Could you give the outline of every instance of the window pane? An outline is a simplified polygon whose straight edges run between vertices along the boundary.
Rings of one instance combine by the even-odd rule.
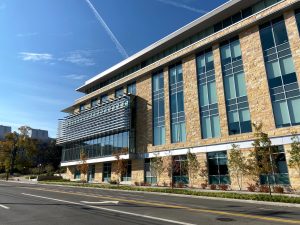
[[[225,93],[227,101],[229,99],[231,99],[236,98],[235,91],[234,79],[233,74],[232,76],[228,76],[224,77],[225,87]]]
[[[158,113],[159,117],[163,117],[164,115],[164,99],[160,99],[158,103],[159,103],[159,115]]]
[[[245,82],[244,73],[242,72],[240,73],[239,73],[235,75],[236,87],[237,97],[245,96],[247,95],[246,91],[246,87]]]
[[[204,85],[200,85],[200,105],[203,106],[204,106],[208,105],[208,93],[207,86],[205,83]]]
[[[170,70],[170,84],[174,84],[176,81],[176,68],[174,67],[173,66]]]
[[[165,144],[165,127],[161,127],[160,130],[161,128],[160,135],[160,143],[161,145]]]
[[[202,55],[198,57],[197,58],[197,65],[201,72],[202,70],[203,72],[202,68],[205,67],[205,57],[206,56]]]
[[[265,28],[260,30],[260,34],[262,43],[263,50],[266,50],[270,48],[274,47],[274,42],[272,33],[272,29],[271,26]]]
[[[240,120],[241,122],[250,121],[250,114],[249,109],[243,109],[241,110],[240,111]]]
[[[182,91],[177,93],[178,108],[178,112],[180,112],[184,111],[184,105],[183,92]]]
[[[176,113],[177,112],[176,101],[176,94],[172,94],[171,97],[170,101],[171,99],[171,113]]]
[[[183,123],[180,123],[180,137],[179,141],[184,142],[186,141],[186,129],[184,121]]]
[[[269,79],[275,78],[280,76],[281,74],[279,65],[278,61],[272,61],[274,62],[269,62],[266,64],[267,74]]]
[[[273,104],[275,117],[276,125],[280,127],[283,126],[289,126],[290,124],[289,115],[287,106],[287,102],[285,101],[280,101],[278,102],[274,102]]]
[[[227,45],[222,47],[221,48],[221,56],[222,60],[225,59],[232,57],[231,56],[230,49],[229,45]]]
[[[158,91],[159,89],[159,77],[160,76],[156,75],[154,76],[153,77],[153,91]]]
[[[219,137],[220,135],[220,125],[219,116],[213,116],[211,117],[212,129],[212,136],[215,137]]]
[[[208,88],[210,102],[209,100],[210,105],[211,104],[217,103],[217,96],[216,85],[215,81],[213,82],[208,83]]]
[[[299,97],[297,98],[288,100],[289,110],[291,118],[291,122],[294,124],[299,124],[300,122],[300,99]]]
[[[288,38],[285,26],[284,21],[280,21],[282,22],[279,22],[273,25],[274,35],[275,39],[275,43],[278,45],[282,44],[286,42],[288,42]]]
[[[212,137],[210,125],[210,119],[209,117],[205,117],[204,119],[203,117],[201,121],[202,125],[202,134],[203,138],[208,138]]]
[[[229,117],[229,121],[230,123],[239,122],[239,116],[237,111],[233,111],[228,113]]]
[[[158,101],[154,101],[153,104],[153,117],[156,118],[158,117],[159,113],[159,106]]]
[[[296,72],[295,71],[294,66],[294,64],[291,56],[289,57],[288,57],[280,59],[280,63],[282,74],[285,75],[292,73]]]
[[[232,52],[232,56],[233,58],[237,58],[241,56],[241,50],[239,41],[236,41],[231,43]]]

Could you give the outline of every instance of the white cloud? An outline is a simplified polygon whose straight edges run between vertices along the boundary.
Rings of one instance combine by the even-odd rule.
[[[93,12],[96,18],[111,39],[114,44],[115,44],[116,48],[119,52],[124,58],[128,58],[128,55],[125,49],[121,44],[114,34],[103,19],[99,13],[95,8],[91,2],[89,1],[91,0],[86,0],[86,1],[90,8]]]
[[[62,58],[58,59],[59,61],[63,61],[79,65],[84,66],[91,66],[95,65],[95,63],[93,59],[91,57],[92,52],[87,50],[79,50],[71,52],[68,55]]]
[[[19,33],[15,36],[20,37],[29,37],[38,35],[38,33],[36,32],[31,32],[27,33]]]
[[[175,7],[181,8],[191,11],[202,14],[204,14],[208,12],[205,10],[199,9],[189,6],[185,4],[179,3],[172,0],[156,0],[156,1],[166,4],[171,5]]]
[[[53,58],[52,54],[46,53],[42,53],[26,52],[20,52],[19,54],[23,61],[34,61],[32,62],[41,61],[49,61],[53,59]]]
[[[75,80],[81,80],[86,78],[86,75],[72,74],[68,75],[63,76],[68,79]]]

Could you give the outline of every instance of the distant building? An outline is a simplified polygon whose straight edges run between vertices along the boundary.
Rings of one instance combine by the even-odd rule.
[[[32,128],[29,132],[29,137],[33,139],[36,139],[42,141],[48,141],[49,139],[48,132],[47,130],[35,129]]]
[[[0,125],[0,140],[3,140],[4,139],[6,134],[11,133],[11,127],[7,126]]]

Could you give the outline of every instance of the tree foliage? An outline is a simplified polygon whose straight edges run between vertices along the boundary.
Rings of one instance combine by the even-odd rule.
[[[117,151],[113,152],[113,155],[116,159],[116,163],[115,172],[118,178],[118,185],[121,181],[122,176],[125,172],[126,174],[127,169],[128,161],[124,159],[121,157],[122,155],[127,153],[128,152],[127,149],[123,149],[125,150]]]
[[[187,160],[186,165],[189,177],[190,186],[193,187],[193,183],[196,178],[197,180],[198,175],[199,167],[200,169],[200,164],[197,158],[196,154],[192,153],[189,151],[187,154]]]
[[[81,150],[80,153],[80,164],[77,165],[77,169],[81,172],[80,173],[84,175],[83,180],[83,181],[87,181],[87,176],[86,176],[88,172],[89,166],[87,163],[87,156],[84,150]]]
[[[247,169],[246,158],[243,154],[241,150],[238,145],[233,144],[231,149],[229,153],[228,164],[229,170],[231,174],[231,176],[235,178],[238,184],[240,190],[242,190],[243,178],[246,173],[247,173]]]
[[[291,150],[289,151],[290,157],[289,162],[289,166],[297,170],[299,177],[300,175],[300,140],[298,136],[294,131],[291,140],[292,138]]]

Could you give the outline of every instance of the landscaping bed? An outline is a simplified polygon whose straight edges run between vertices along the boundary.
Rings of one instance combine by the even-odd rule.
[[[132,191],[155,192],[164,193],[179,194],[196,196],[215,197],[219,198],[236,199],[250,200],[261,201],[273,202],[292,203],[300,204],[300,197],[288,196],[284,194],[280,194],[272,195],[260,193],[249,193],[251,192],[245,193],[230,192],[218,191],[203,191],[199,189],[184,189],[160,187],[153,187],[121,185],[101,184],[91,184],[85,183],[87,184],[76,182],[72,182],[65,180],[60,180],[58,181],[43,181],[38,183],[47,184],[54,184],[74,186],[81,187],[88,187],[106,189],[111,189]]]

